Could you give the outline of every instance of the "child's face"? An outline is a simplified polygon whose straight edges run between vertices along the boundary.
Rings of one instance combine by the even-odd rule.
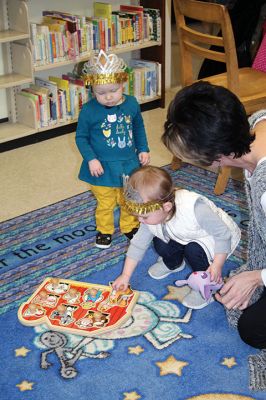
[[[122,103],[123,93],[123,85],[121,84],[105,84],[101,85],[97,85],[93,86],[93,90],[96,98],[99,103],[104,106],[108,106],[110,107],[121,104]]]

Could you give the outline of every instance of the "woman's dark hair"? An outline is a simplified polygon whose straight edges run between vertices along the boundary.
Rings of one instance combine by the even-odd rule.
[[[207,82],[199,81],[189,86],[185,87],[178,92],[168,108],[167,119],[164,125],[165,131],[162,136],[162,140],[166,147],[175,155],[179,157],[194,161],[203,165],[209,165],[220,158],[223,155],[227,156],[233,153],[235,158],[240,157],[250,151],[250,145],[253,141],[255,137],[250,134],[250,129],[247,116],[244,107],[236,95],[224,87],[213,85]]]

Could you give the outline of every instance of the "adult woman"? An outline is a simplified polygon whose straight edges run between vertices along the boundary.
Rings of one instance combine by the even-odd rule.
[[[239,167],[245,169],[246,190],[250,213],[248,258],[247,263],[234,272],[228,281],[217,295],[217,299],[226,307],[229,321],[232,325],[236,326],[242,339],[251,346],[261,349],[266,349],[266,210],[266,109],[254,114],[248,120],[243,106],[237,97],[230,91],[222,87],[212,85],[206,82],[200,81],[182,89],[177,94],[169,107],[162,141],[171,152],[180,158],[184,158],[202,165],[214,165]],[[251,380],[251,387],[258,389],[266,389],[266,378],[264,372],[256,369],[263,364],[265,370],[266,364],[266,350],[259,355],[254,357],[248,361],[253,362],[251,370],[256,372],[256,382]]]

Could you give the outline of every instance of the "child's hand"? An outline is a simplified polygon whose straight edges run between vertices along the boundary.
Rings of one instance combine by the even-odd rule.
[[[142,166],[148,165],[150,161],[150,153],[145,152],[141,152],[140,154],[139,152],[139,160]]]
[[[91,175],[94,176],[98,177],[104,173],[103,167],[102,166],[99,160],[95,159],[94,159],[90,161],[89,160],[88,164]]]
[[[211,276],[211,281],[213,281],[217,283],[222,283],[222,273],[221,275],[222,270],[222,266],[219,266],[212,263],[208,268],[207,270],[210,274]]]
[[[129,277],[123,274],[122,274],[117,278],[116,278],[112,285],[113,289],[118,290],[126,290],[129,284]]]

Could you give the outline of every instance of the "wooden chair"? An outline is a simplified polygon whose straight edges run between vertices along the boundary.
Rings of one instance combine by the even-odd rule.
[[[226,64],[226,71],[227,72],[202,79],[213,84],[226,87],[236,94],[243,104],[248,115],[262,108],[266,108],[266,74],[248,67],[242,68],[238,68],[238,64],[234,36],[228,11],[223,5],[207,2],[191,0],[173,0],[177,32],[180,50],[181,83],[182,87],[192,84],[196,80],[193,78],[192,55],[196,56],[222,62]],[[230,174],[231,168],[227,167],[223,167],[219,173],[214,190],[214,193],[218,195],[223,193],[226,187]],[[200,30],[198,24],[191,23],[191,20],[200,21],[203,27],[209,24],[218,28],[216,32],[220,31],[221,36],[211,33],[205,33]],[[173,156],[172,165],[172,169],[178,169],[181,165],[181,160]],[[221,52],[210,50],[211,45],[219,46]]]

